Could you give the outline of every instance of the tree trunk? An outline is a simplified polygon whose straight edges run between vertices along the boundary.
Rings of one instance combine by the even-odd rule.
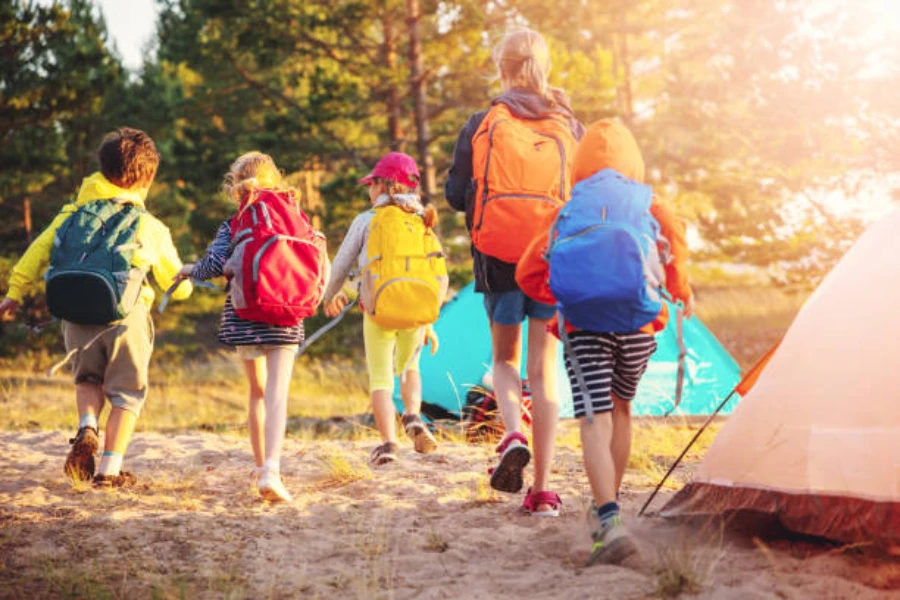
[[[420,165],[423,172],[421,187],[423,201],[427,204],[434,200],[435,178],[433,162],[429,150],[430,143],[426,103],[426,84],[421,53],[421,43],[419,25],[421,15],[418,0],[407,0],[409,37],[410,87],[414,102],[417,137],[417,147]]]
[[[383,58],[391,78],[388,84],[385,98],[388,117],[388,125],[389,147],[394,151],[402,151],[404,146],[401,125],[401,100],[397,83],[393,76],[397,69],[395,34],[393,28],[393,19],[389,7],[383,6],[382,22],[384,38],[382,49]]]
[[[30,199],[26,197],[23,201],[23,220],[26,238],[29,245],[32,241],[32,216]]]
[[[629,128],[633,128],[633,119],[632,78],[628,44],[628,37],[627,25],[625,21],[625,5],[620,5],[615,9],[614,18],[614,25],[612,34],[613,46],[613,67],[617,78],[621,78],[616,87],[616,95],[620,116]]]

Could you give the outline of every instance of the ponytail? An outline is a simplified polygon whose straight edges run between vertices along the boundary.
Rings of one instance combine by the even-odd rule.
[[[429,204],[430,205],[425,206],[421,214],[425,224],[426,228],[433,230],[436,227],[438,219],[438,215],[437,211],[434,206]]]

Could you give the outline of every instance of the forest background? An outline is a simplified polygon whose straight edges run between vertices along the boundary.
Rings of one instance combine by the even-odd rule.
[[[442,239],[451,258],[455,287],[471,279],[468,239],[462,218],[448,209],[441,193],[458,131],[467,118],[500,91],[490,52],[508,29],[529,25],[547,36],[552,56],[551,84],[565,88],[582,123],[614,115],[633,129],[646,156],[650,181],[657,194],[673,200],[690,225],[700,315],[745,367],[779,337],[806,295],[871,220],[900,198],[899,32],[886,1],[870,0],[595,0],[448,1],[412,0],[158,0],[158,27],[139,70],[127,70],[110,39],[100,7],[90,0],[47,2],[0,0],[0,294],[16,259],[96,166],[95,150],[104,132],[125,125],[146,129],[161,150],[162,164],[147,204],[170,227],[183,259],[196,259],[233,208],[219,191],[223,175],[236,156],[253,148],[273,155],[326,231],[333,254],[351,220],[368,201],[356,182],[389,149],[412,153],[426,171],[423,193],[440,210]],[[222,296],[203,291],[159,317],[158,361],[203,360],[219,352],[214,333]],[[21,309],[18,321],[0,328],[0,356],[7,364],[42,368],[62,348],[58,328],[49,325],[39,291]],[[312,357],[340,354],[359,360],[361,345],[358,315],[311,348]],[[322,316],[309,320],[310,332],[325,322]]]

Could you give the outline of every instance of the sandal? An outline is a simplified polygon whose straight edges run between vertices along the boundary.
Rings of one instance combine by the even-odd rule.
[[[549,491],[532,492],[532,488],[529,488],[522,505],[522,510],[527,514],[538,517],[559,517],[561,505],[561,499],[557,493]],[[549,510],[537,510],[542,505],[548,505],[552,508]]]
[[[397,444],[393,442],[387,442],[378,446],[371,452],[370,461],[374,466],[380,466],[398,460],[399,448]]]
[[[523,472],[531,457],[531,453],[527,446],[528,442],[526,437],[522,433],[514,432],[506,435],[496,450],[501,456],[497,466],[490,470],[490,484],[492,488],[502,492],[517,493],[522,489],[524,483]]]

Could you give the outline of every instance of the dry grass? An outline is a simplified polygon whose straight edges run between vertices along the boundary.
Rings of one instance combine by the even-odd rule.
[[[724,546],[724,530],[720,522],[717,527],[709,523],[707,527],[701,528],[698,532],[691,534],[685,529],[675,542],[662,546],[657,553],[657,559],[653,569],[656,577],[656,595],[666,598],[678,597],[684,594],[697,594],[711,584],[715,571],[726,553]]]
[[[232,434],[243,429],[246,419],[248,385],[237,357],[222,354],[211,357],[208,361],[168,366],[158,365],[151,368],[151,384],[150,393],[138,426],[138,431],[149,430],[173,433],[199,429]],[[69,375],[61,374],[48,378],[41,373],[26,369],[12,361],[4,361],[0,366],[0,429],[11,430],[58,429],[67,430],[71,428],[74,409],[74,392]],[[292,378],[288,417],[312,417],[322,419],[342,415],[350,415],[368,411],[369,401],[366,393],[364,369],[348,361],[326,362],[302,359],[297,361]]]
[[[790,325],[806,299],[806,293],[787,293],[775,288],[762,285],[756,286],[745,285],[741,286],[701,286],[696,289],[697,315],[739,363],[743,371],[750,368],[761,356],[779,340]]]
[[[372,478],[372,473],[368,466],[357,457],[335,449],[329,448],[322,453],[320,460],[325,470],[324,476],[313,485],[317,488],[324,488],[341,487],[360,480]]]

